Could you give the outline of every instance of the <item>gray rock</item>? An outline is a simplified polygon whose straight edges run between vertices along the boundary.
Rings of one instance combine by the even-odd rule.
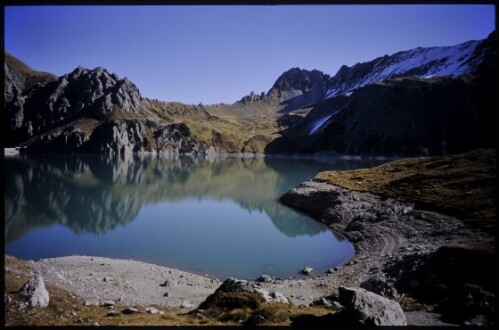
[[[115,306],[115,302],[114,301],[108,300],[109,301],[104,301],[99,305],[102,307],[110,307]]]
[[[384,280],[377,278],[371,278],[366,281],[360,284],[360,287],[367,290],[386,297],[390,298],[394,298],[397,294],[397,290],[391,285]]]
[[[123,310],[122,311],[123,314],[130,314],[139,313],[139,310],[135,308],[131,307],[129,307]]]
[[[146,309],[145,307],[145,311],[148,313],[153,314],[158,314],[159,312],[159,310],[154,307],[148,307]]]
[[[99,299],[97,298],[90,298],[85,301],[85,306],[99,306]]]
[[[223,291],[226,292],[254,292],[256,288],[261,289],[263,289],[261,287],[255,284],[248,281],[243,280],[239,280],[231,278],[229,278],[223,282],[217,290]]]
[[[339,302],[357,318],[357,322],[363,325],[372,326],[403,326],[407,325],[406,317],[400,306],[397,302],[393,301],[361,288],[339,287]]]
[[[45,287],[43,279],[41,275],[36,275],[23,285],[19,292],[21,296],[25,297],[28,301],[31,306],[36,307],[47,307],[49,303],[49,294]]]
[[[329,268],[326,273],[329,274],[331,274],[335,272],[335,269],[333,268]]]
[[[272,282],[272,278],[268,275],[264,274],[260,276],[257,281],[259,282],[268,283]]]
[[[313,306],[320,306],[329,307],[333,307],[333,303],[329,300],[325,298],[322,298],[315,300],[310,304]]]
[[[307,267],[303,269],[302,272],[302,273],[306,275],[310,275],[312,273],[313,269],[314,268],[308,267]]]
[[[270,292],[264,289],[260,286],[252,282],[230,278],[225,280],[215,293],[218,291],[227,292],[240,292],[257,293],[261,295],[266,302],[273,303],[289,303],[289,300],[282,294],[278,292]]]
[[[119,313],[115,310],[111,310],[105,315],[108,316],[117,316],[118,314]]]
[[[267,302],[276,303],[281,303],[288,304],[289,302],[289,301],[282,293],[276,292],[271,292],[270,295],[271,299],[266,300]]]
[[[192,302],[187,301],[183,301],[180,305],[180,308],[191,308],[195,307],[194,304],[190,303]]]

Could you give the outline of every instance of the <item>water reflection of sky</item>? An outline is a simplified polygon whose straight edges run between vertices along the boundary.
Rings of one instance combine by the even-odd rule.
[[[39,156],[27,158],[6,158],[5,231],[6,253],[24,258],[34,259],[75,254],[137,259],[203,273],[244,278],[256,277],[263,273],[279,276],[291,276],[307,265],[323,271],[350,258],[353,252],[352,244],[340,239],[320,224],[278,203],[276,198],[292,187],[320,171],[340,167],[332,162],[315,162],[311,160],[271,159],[227,159],[212,161],[186,159],[174,160],[147,157],[142,159],[112,160],[96,156]],[[366,166],[358,161],[347,161],[349,167]]]

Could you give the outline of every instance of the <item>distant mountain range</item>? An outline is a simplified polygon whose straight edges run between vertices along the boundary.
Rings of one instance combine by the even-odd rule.
[[[343,65],[333,77],[316,70],[291,69],[283,73],[266,93],[251,93],[233,104],[203,105],[190,105],[174,102],[165,102],[142,97],[138,88],[126,78],[122,79],[100,67],[91,70],[80,67],[61,77],[34,70],[5,51],[4,102],[6,113],[5,130],[7,147],[20,147],[27,152],[95,152],[113,154],[148,151],[175,154],[203,155],[215,152],[242,152],[377,155],[423,155],[453,153],[494,145],[496,40],[494,31],[485,39],[447,47],[418,48],[381,57],[349,67]]]

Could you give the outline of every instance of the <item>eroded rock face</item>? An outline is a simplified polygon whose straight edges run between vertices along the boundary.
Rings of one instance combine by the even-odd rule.
[[[372,326],[403,326],[407,325],[406,317],[398,302],[393,301],[361,288],[339,287],[339,301],[346,309],[346,313],[350,314],[353,322],[361,325]]]
[[[88,151],[92,151],[109,154],[127,154],[146,150],[150,149],[147,140],[143,139],[144,133],[144,128],[142,124],[136,121],[128,121],[114,122],[110,121],[103,124],[96,128],[92,134],[89,142]]]
[[[9,144],[13,145],[45,132],[52,128],[59,126],[81,117],[86,117],[98,119],[107,119],[115,110],[137,112],[142,99],[141,95],[137,87],[126,78],[121,79],[116,75],[100,67],[90,70],[79,67],[72,72],[61,77],[54,81],[43,84],[39,84],[28,90],[20,90],[15,83],[16,79],[12,78],[12,92],[7,93],[11,101],[6,105],[10,120],[8,128]]]
[[[157,150],[161,152],[168,152],[174,154],[183,154],[196,152],[200,151],[199,145],[192,139],[189,128],[183,122],[178,124],[169,124],[156,131],[154,135],[156,139],[157,146]]]
[[[26,298],[31,306],[36,307],[47,307],[49,303],[49,294],[45,287],[43,279],[40,275],[36,275],[36,276],[32,278],[27,282],[25,283],[19,292],[20,295]]]

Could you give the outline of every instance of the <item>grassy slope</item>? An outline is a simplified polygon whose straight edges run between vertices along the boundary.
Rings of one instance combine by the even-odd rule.
[[[480,149],[467,153],[438,157],[421,157],[401,159],[370,169],[362,169],[351,171],[341,171],[323,172],[316,175],[315,179],[328,182],[341,187],[357,191],[365,191],[373,193],[416,203],[420,206],[456,216],[465,219],[495,221],[496,193],[496,180],[495,176],[496,164],[496,149]]]
[[[232,152],[263,152],[266,145],[271,141],[280,136],[278,133],[281,129],[277,123],[277,117],[260,115],[250,116],[244,116],[241,109],[239,109],[240,105],[228,105],[213,107],[208,107],[192,105],[188,105],[172,102],[161,102],[153,100],[148,100],[144,102],[140,113],[151,122],[155,122],[161,126],[161,123],[185,123],[189,128],[194,138],[201,142],[205,142],[208,146],[212,145],[225,151]]]
[[[10,54],[5,50],[5,63],[10,66],[12,70],[14,70],[22,81],[26,88],[28,88],[34,85],[38,82],[58,79],[56,78],[58,77],[50,73],[38,71],[34,70],[26,64]]]

